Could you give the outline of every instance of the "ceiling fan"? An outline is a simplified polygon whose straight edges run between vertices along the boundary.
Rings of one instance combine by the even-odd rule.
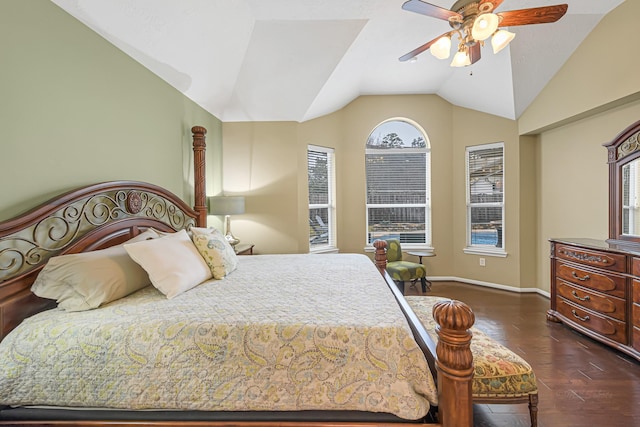
[[[420,0],[409,0],[403,4],[402,9],[448,21],[452,30],[443,34],[400,57],[400,61],[406,61],[429,49],[432,54],[440,59],[447,59],[450,55],[452,36],[457,36],[459,40],[457,51],[450,66],[457,67],[468,66],[478,61],[481,56],[481,47],[486,39],[493,36],[491,42],[495,54],[508,45],[516,35],[498,27],[505,27],[556,22],[567,12],[568,5],[564,4],[516,10],[494,13],[494,10],[502,4],[503,0],[458,0],[449,10]]]

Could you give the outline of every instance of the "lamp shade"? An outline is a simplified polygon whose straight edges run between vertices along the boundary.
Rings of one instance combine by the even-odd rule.
[[[477,17],[475,21],[472,28],[472,37],[476,40],[482,41],[488,38],[497,30],[499,23],[499,17],[492,13],[486,13]]]
[[[466,66],[471,65],[471,62],[468,53],[464,50],[460,50],[455,54],[452,62],[450,65],[453,67],[462,67]]]
[[[243,214],[245,211],[245,196],[215,196],[208,198],[209,209],[209,213],[213,215],[230,215]]]
[[[451,38],[448,36],[443,36],[430,46],[430,53],[434,56],[439,59],[445,59],[450,56],[451,44]]]
[[[494,35],[491,42],[494,54],[499,52],[507,46],[514,38],[515,34],[505,30],[498,30]]]

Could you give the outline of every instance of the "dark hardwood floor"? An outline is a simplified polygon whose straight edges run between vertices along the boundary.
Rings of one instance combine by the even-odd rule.
[[[546,321],[546,312],[549,307],[549,300],[541,295],[529,293],[522,294],[454,282],[433,282],[432,290],[426,294],[461,300],[471,306],[476,316],[476,326],[496,340],[522,356],[532,367],[537,377],[539,392],[538,426],[545,427],[599,426],[616,427],[640,426],[640,363],[629,357],[580,334],[560,324]],[[530,426],[527,404],[501,405],[475,404],[474,409],[474,426]],[[420,295],[421,291],[407,284],[405,294],[410,295]]]

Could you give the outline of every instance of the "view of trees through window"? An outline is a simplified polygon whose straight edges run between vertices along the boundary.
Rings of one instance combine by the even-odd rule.
[[[431,243],[430,216],[430,160],[428,147],[423,133],[410,123],[400,120],[391,120],[380,125],[372,132],[366,143],[367,214],[368,244],[379,238],[398,238],[404,244],[413,244],[422,245]]]

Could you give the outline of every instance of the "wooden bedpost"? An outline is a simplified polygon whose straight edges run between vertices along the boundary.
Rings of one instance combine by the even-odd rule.
[[[381,274],[384,276],[386,269],[387,262],[386,251],[387,242],[383,240],[376,240],[372,243],[375,248],[375,254],[374,261]]]
[[[207,227],[207,215],[208,211],[207,207],[206,188],[205,154],[206,148],[205,135],[207,131],[204,127],[198,126],[194,126],[191,130],[193,134],[194,168],[194,198],[195,200],[194,209],[198,214],[198,227]]]
[[[469,330],[474,323],[475,317],[470,307],[460,301],[450,300],[436,303],[433,308],[433,316],[438,326],[436,330],[439,337],[436,349],[437,357],[436,366],[438,371],[439,421],[443,426],[472,427],[473,423],[472,389],[473,367],[473,358],[470,348],[472,334]]]

